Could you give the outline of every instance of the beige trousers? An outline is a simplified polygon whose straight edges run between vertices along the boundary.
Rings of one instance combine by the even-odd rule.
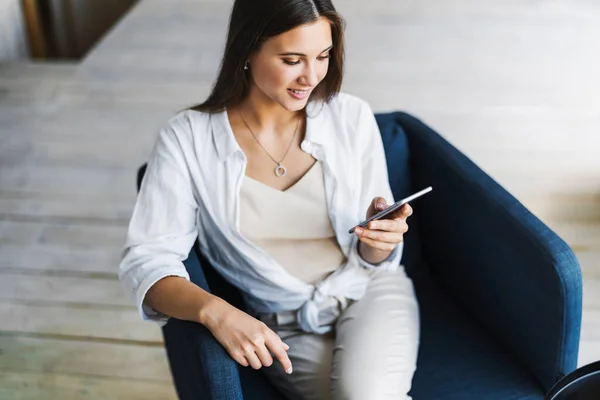
[[[372,279],[363,297],[358,301],[348,303],[345,309],[323,310],[318,317],[324,320],[330,319],[335,328],[332,332],[322,335],[302,331],[294,320],[283,322],[273,314],[257,316],[273,329],[290,347],[288,354],[293,366],[293,374],[287,375],[277,361],[270,367],[263,369],[269,380],[291,400],[387,400],[412,399],[408,396],[416,366],[420,332],[418,307],[412,282],[401,267],[396,273],[379,270],[372,271]]]

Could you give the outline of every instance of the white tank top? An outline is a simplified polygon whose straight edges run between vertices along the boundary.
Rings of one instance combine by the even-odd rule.
[[[278,190],[246,176],[243,179],[240,195],[240,228],[243,235],[267,252],[292,275],[308,284],[314,284],[329,274],[346,261],[345,257],[338,244],[329,217],[327,207],[322,166],[318,160],[299,181],[285,191]]]

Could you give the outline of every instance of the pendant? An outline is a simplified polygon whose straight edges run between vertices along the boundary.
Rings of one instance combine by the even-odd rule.
[[[287,170],[282,164],[278,164],[274,171],[276,176],[278,177],[282,177],[286,175],[287,174]]]

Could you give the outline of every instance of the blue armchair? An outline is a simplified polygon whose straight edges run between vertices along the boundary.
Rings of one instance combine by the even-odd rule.
[[[569,246],[472,162],[433,130],[408,113],[397,112],[376,115],[385,147],[391,187],[397,199],[430,185],[434,187],[434,192],[414,203],[409,232],[405,237],[405,251],[402,262],[415,285],[421,312],[421,337],[418,364],[411,393],[414,400],[526,400],[541,399],[559,379],[576,368],[580,333],[582,302],[582,281],[578,262]],[[197,399],[225,400],[244,399],[283,399],[260,372],[237,365],[206,328],[198,324],[172,319],[163,329],[167,352],[178,392],[197,393]],[[235,289],[222,279],[195,248],[185,264],[193,282],[241,308],[244,304]],[[192,339],[202,344],[196,358],[202,374],[191,379],[176,379],[190,373],[180,367],[171,348],[184,345]],[[181,324],[194,324],[194,337],[182,337]],[[182,381],[194,381],[195,388],[183,387]],[[138,187],[144,172],[143,166],[138,173]]]

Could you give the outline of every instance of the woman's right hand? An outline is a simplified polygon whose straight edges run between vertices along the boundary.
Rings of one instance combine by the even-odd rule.
[[[223,346],[234,360],[244,366],[250,366],[257,370],[263,366],[268,367],[272,365],[273,359],[270,352],[274,354],[288,374],[292,373],[292,365],[287,353],[289,346],[282,341],[280,337],[265,324],[216,296],[202,309],[201,323],[209,329],[214,336]]]

